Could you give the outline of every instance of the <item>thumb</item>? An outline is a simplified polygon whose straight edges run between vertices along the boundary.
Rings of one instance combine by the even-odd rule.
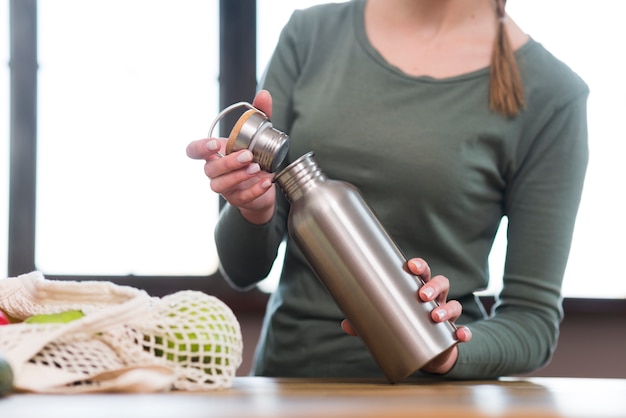
[[[268,118],[271,118],[272,110],[272,98],[270,93],[266,90],[260,90],[256,95],[252,103],[254,107],[260,110],[266,114]]]

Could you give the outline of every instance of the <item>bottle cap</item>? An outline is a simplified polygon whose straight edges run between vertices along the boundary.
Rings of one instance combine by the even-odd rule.
[[[267,115],[246,102],[239,102],[227,107],[217,116],[212,125],[209,134],[210,137],[216,125],[227,113],[239,107],[247,107],[249,108],[238,120],[231,131],[228,140],[226,148],[226,155],[242,149],[248,149],[252,152],[255,161],[260,165],[263,170],[270,172],[275,172],[286,158],[289,146],[289,137],[284,133],[274,128]]]

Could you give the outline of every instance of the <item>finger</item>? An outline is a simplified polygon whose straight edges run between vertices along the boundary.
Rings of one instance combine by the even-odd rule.
[[[462,312],[462,306],[457,300],[452,300],[438,306],[431,312],[431,316],[434,321],[437,322],[449,321],[454,322],[459,318]]]
[[[268,118],[271,118],[272,112],[272,98],[270,93],[266,90],[260,90],[256,95],[253,101],[253,106],[260,110],[266,114]]]
[[[210,188],[215,192],[223,195],[226,199],[230,201],[231,197],[236,196],[235,200],[240,201],[246,201],[253,200],[261,194],[272,185],[272,176],[266,172],[262,172],[256,163],[250,165],[241,169],[232,171],[220,176],[210,178]],[[257,187],[264,189],[253,191],[247,194],[246,190]],[[207,165],[213,164],[208,162]],[[255,168],[256,166],[256,170],[251,170]]]
[[[358,335],[356,333],[349,322],[348,321],[344,319],[341,323],[341,325],[342,329],[349,335],[354,336]]]
[[[418,291],[420,299],[424,301],[431,301],[436,300],[440,303],[444,303],[447,299],[448,294],[450,285],[449,281],[446,277],[441,275],[437,275],[426,282]]]
[[[265,179],[264,173],[261,173],[257,163],[253,163],[247,167],[229,172],[226,174],[218,176],[208,176],[210,179],[210,186],[212,191],[219,194],[223,194],[226,197],[235,193],[239,193],[248,188],[252,187],[260,181]],[[205,164],[205,172],[209,171],[209,172],[213,171],[210,166],[215,163],[212,161]],[[271,178],[267,180],[271,183]],[[254,171],[256,166],[256,174]]]
[[[233,171],[245,169],[249,175],[254,175],[260,170],[260,166],[256,163],[253,162],[253,154],[248,150],[242,150],[217,159],[207,159],[207,163],[205,165],[205,174],[212,179],[229,173]]]
[[[414,274],[420,277],[424,281],[430,280],[431,275],[431,271],[429,265],[424,259],[420,258],[412,258],[408,263],[409,270]]]
[[[220,141],[214,138],[207,138],[193,141],[187,145],[186,149],[186,153],[189,158],[196,159],[208,159],[212,155],[216,154],[220,150],[221,146]]]
[[[232,205],[240,207],[244,207],[253,202],[267,192],[273,185],[270,179],[259,176],[258,178],[250,179],[256,182],[253,184],[247,184],[245,188],[239,189],[231,189],[220,194]]]
[[[457,339],[461,342],[467,342],[471,340],[472,338],[472,334],[471,329],[465,326],[459,326],[456,333]]]

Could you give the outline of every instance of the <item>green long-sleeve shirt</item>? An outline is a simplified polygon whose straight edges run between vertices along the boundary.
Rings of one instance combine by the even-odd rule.
[[[385,61],[368,41],[363,23],[364,0],[320,6],[295,13],[284,29],[261,86],[273,94],[273,124],[291,135],[289,162],[311,150],[327,177],[348,181],[356,185],[407,258],[424,257],[434,273],[449,277],[451,285],[450,297],[462,301],[464,312],[458,323],[470,325],[474,339],[459,346],[460,356],[449,378],[488,378],[532,371],[548,361],[555,346],[562,317],[560,292],[588,158],[586,113],[587,85],[532,38],[516,52],[525,89],[526,109],[510,120],[488,108],[489,68],[446,79],[408,76]],[[347,336],[339,326],[343,316],[293,243],[289,239],[279,286],[269,301],[254,368],[255,374],[286,376],[375,376],[383,375],[358,338]],[[281,241],[286,238],[287,204],[279,193],[276,214],[268,224],[257,226],[246,222],[235,207],[225,207],[215,232],[222,270],[232,284],[245,289],[267,276]],[[488,285],[488,256],[502,217],[508,217],[508,242],[502,290],[492,315],[487,315],[472,293]]]

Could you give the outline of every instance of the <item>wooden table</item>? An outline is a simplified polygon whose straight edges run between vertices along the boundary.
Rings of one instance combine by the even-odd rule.
[[[414,382],[391,385],[382,380],[275,379],[254,377],[238,377],[230,389],[203,393],[175,392],[156,394],[43,395],[39,394],[14,394],[0,400],[0,418],[88,418],[109,417],[113,418],[140,417],[161,418],[232,417],[242,418],[255,417],[291,418],[308,417],[332,418],[363,417],[389,418],[398,417],[437,417],[448,418],[479,417],[570,417],[585,418],[626,417],[626,379],[581,379],[559,378],[508,379],[486,382]]]

